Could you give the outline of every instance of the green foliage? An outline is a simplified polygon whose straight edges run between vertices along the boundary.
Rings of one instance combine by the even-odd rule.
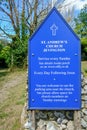
[[[1,61],[0,66],[4,67],[3,66],[11,67],[10,68],[12,69],[14,67],[22,67],[26,66],[27,60],[26,61],[27,57],[27,46],[28,42],[26,41],[28,41],[28,37],[25,35],[23,35],[23,37],[21,39],[16,36],[15,38],[14,36],[12,43],[8,44],[4,46],[3,44],[0,44],[0,63]]]
[[[12,34],[9,34],[10,30],[9,32],[4,30],[2,26],[0,26],[0,28],[4,34],[8,36],[12,41],[9,46],[7,44],[6,47],[2,48],[1,47],[0,45],[1,52],[0,56],[1,56],[3,60],[4,57],[5,62],[7,65],[7,66],[11,68],[11,69],[15,67],[24,67],[25,64],[26,66],[27,52],[28,36],[27,37],[29,29],[27,25],[26,18],[27,13],[25,9],[26,3],[24,0],[22,2],[21,0],[21,5],[20,10],[17,5],[19,4],[19,1],[14,1],[14,0],[10,2],[10,5],[8,0],[1,0],[0,3],[1,12],[5,14],[8,18],[9,16],[9,21],[13,21],[10,24],[14,31],[13,30]],[[4,6],[4,10],[3,8]],[[10,17],[11,16],[13,17]]]
[[[87,73],[87,69],[85,69],[84,72]]]
[[[3,68],[11,66],[10,65],[10,56],[11,58],[10,53],[10,49],[11,49],[8,42],[6,40],[0,39],[0,68]]]
[[[11,61],[11,56],[10,52],[11,50],[10,46],[6,46],[2,49],[1,53],[1,57],[6,60],[5,61],[5,62],[9,68]]]
[[[77,33],[77,35],[78,33],[80,38],[87,37],[87,3],[81,11],[77,18],[75,19],[75,23],[76,25],[75,30]]]
[[[83,60],[87,60],[87,56],[86,58],[87,54],[87,3],[81,11],[77,18],[75,18],[75,31],[78,35],[81,40],[82,52],[82,58]]]
[[[3,49],[3,45],[1,43],[0,46],[0,54],[2,49]]]
[[[81,43],[85,46],[87,46],[87,38],[83,38],[85,37],[81,38]]]
[[[25,35],[24,39],[26,40],[20,39],[18,37],[14,37],[13,40],[13,41],[11,45],[11,55],[13,55],[13,64],[12,62],[13,66],[22,67],[26,64],[25,61],[27,60],[25,60],[27,56],[27,46],[28,42],[27,44],[28,38],[25,34],[24,37]]]

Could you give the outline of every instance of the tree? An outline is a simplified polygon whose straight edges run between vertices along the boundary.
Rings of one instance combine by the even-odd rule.
[[[10,21],[14,32],[13,33],[12,31],[13,35],[11,35],[8,30],[7,32],[5,28],[4,30],[4,28],[0,26],[0,28],[8,37],[13,38],[15,34],[16,36],[17,37],[21,39],[22,37],[22,33],[24,36],[24,32],[28,32],[27,31],[30,33],[32,32],[30,31],[34,32],[32,30],[36,29],[35,28],[38,24],[38,23],[43,16],[47,14],[47,10],[48,12],[50,5],[49,7],[50,3],[49,5],[49,0],[47,0],[45,3],[44,0],[40,1],[40,0],[15,0],[17,1],[13,0],[1,0],[0,3],[0,11],[7,16],[8,20]],[[2,20],[3,22],[3,19]]]
[[[44,18],[48,13],[52,7],[51,2],[51,0],[15,0],[0,0],[0,9],[1,13],[5,15],[6,17],[6,19],[3,19],[3,17],[1,17],[0,22],[1,20],[0,29],[4,34],[4,35],[8,36],[11,40],[11,43],[12,41],[10,48],[11,46],[11,51],[12,59],[11,57],[12,64],[11,66],[15,65],[18,66],[23,65],[25,60],[27,56],[27,45],[28,39],[32,34],[36,28],[42,21]],[[57,8],[62,8],[62,3],[65,1],[63,0],[59,0],[57,3]],[[9,22],[6,26],[3,26],[2,22],[4,22],[2,21]],[[9,31],[9,30],[10,29],[12,30]]]
[[[82,58],[87,60],[86,55],[87,57],[87,3],[81,11],[77,18],[75,18],[75,31],[78,35],[81,40],[82,48]]]
[[[47,14],[49,11],[51,7],[51,3],[50,5],[51,0],[45,0],[47,1],[43,0],[32,0],[34,1],[30,0],[26,0],[26,11],[27,9],[26,18],[26,23],[29,30],[29,35],[31,36],[34,31],[36,28],[41,22]]]
[[[26,59],[27,55],[27,44],[29,36],[27,35],[30,35],[31,36],[36,27],[40,22],[42,20],[42,16],[46,15],[47,12],[49,7],[48,4],[48,0],[46,2],[38,0],[16,0],[18,1],[12,0],[1,0],[0,3],[0,9],[1,13],[2,13],[6,16],[7,20],[5,21],[9,21],[10,23],[10,25],[13,30],[14,31],[8,31],[8,29],[7,29],[9,25],[5,27],[3,26],[4,25],[0,26],[0,30],[7,36],[11,39],[12,42],[11,45],[12,60],[13,61],[12,64],[20,66],[20,62],[23,66],[23,61]],[[1,22],[5,20],[3,19],[1,18]]]
[[[33,32],[36,28],[41,22],[51,9],[52,7],[52,0],[15,0],[17,1],[13,0],[0,0],[0,11],[8,18],[4,20],[8,21],[12,24],[9,25],[13,28],[13,32],[11,33],[10,34],[11,30],[9,33],[8,29],[4,28],[1,26],[0,27],[0,31],[1,29],[3,33],[12,39],[13,38],[14,40],[14,37],[21,39],[25,36],[24,35],[30,34],[30,36],[31,36]],[[56,0],[55,6],[60,10],[62,10],[62,3],[66,0],[60,0],[58,1]],[[3,17],[1,20],[2,21],[4,21]]]
[[[9,57],[11,57],[10,52],[10,47],[8,41],[1,39],[0,40],[0,66],[1,68],[8,67],[9,67],[11,62],[10,61],[11,58]]]
[[[80,38],[87,37],[87,3],[81,11],[77,18],[75,20],[76,25],[75,30],[77,33],[77,35],[78,33]]]

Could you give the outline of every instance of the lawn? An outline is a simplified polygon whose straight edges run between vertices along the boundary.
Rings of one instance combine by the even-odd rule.
[[[20,119],[22,111],[25,101],[25,96],[26,80],[26,71],[21,70],[21,71],[16,70],[15,72],[10,72],[7,70],[0,70],[0,130],[20,130],[21,126],[21,117]]]

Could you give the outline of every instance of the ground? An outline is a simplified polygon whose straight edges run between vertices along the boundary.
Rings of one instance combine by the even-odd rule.
[[[87,77],[87,61],[83,61],[81,64],[81,69],[85,76]]]
[[[10,72],[6,69],[7,70],[0,70],[0,130],[21,130],[21,117],[20,119],[22,111],[25,101],[25,95],[26,87],[27,73],[25,69],[25,71],[21,70],[15,70],[14,72]]]

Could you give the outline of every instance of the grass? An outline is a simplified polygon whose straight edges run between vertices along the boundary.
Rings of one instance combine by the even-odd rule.
[[[0,69],[0,92],[1,92],[0,94],[3,93],[3,95],[0,95],[0,130],[20,130],[21,128],[21,123],[20,119],[22,111],[25,101],[25,96],[26,80],[26,71],[17,71],[17,70],[14,72],[8,72],[8,70],[1,71]],[[2,103],[1,101],[2,99]]]
[[[4,119],[4,118],[8,117],[8,114],[4,112],[1,111],[0,114],[0,119]]]
[[[87,61],[82,61],[81,66],[83,74],[87,77]]]

